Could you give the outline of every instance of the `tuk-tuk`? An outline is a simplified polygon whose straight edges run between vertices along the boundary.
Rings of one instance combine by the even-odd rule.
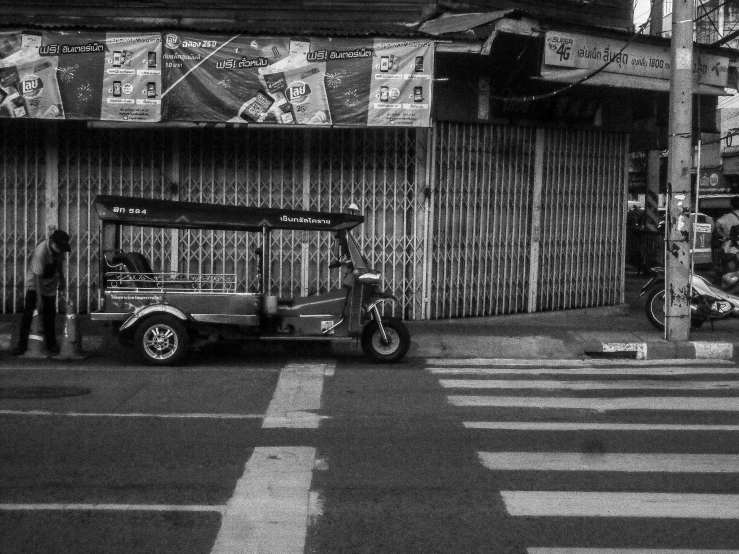
[[[397,362],[405,356],[410,344],[409,332],[401,320],[381,315],[383,302],[398,303],[397,298],[379,289],[382,274],[372,269],[351,232],[365,218],[357,213],[338,213],[195,203],[105,195],[96,197],[94,203],[100,222],[100,310],[90,315],[93,320],[112,322],[122,343],[136,348],[146,364],[173,365],[182,362],[190,346],[215,340],[324,341],[360,341],[363,352],[376,362]],[[162,229],[231,231],[258,234],[253,254],[258,274],[256,292],[237,292],[237,273],[192,273],[188,271],[154,271],[149,260],[141,252],[121,250],[122,226]],[[328,268],[343,268],[341,286],[322,294],[281,298],[271,292],[271,233],[276,230],[316,231],[330,234],[334,238],[333,259]],[[359,211],[352,205],[350,211]]]

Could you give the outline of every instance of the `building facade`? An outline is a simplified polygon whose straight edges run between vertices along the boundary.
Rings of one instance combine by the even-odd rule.
[[[90,204],[97,193],[191,201],[341,211],[355,201],[367,219],[359,238],[371,263],[383,271],[388,286],[402,300],[398,316],[408,319],[471,317],[618,304],[623,301],[625,216],[629,153],[635,113],[644,103],[665,101],[667,90],[662,76],[645,77],[628,73],[627,53],[664,55],[665,44],[632,40],[631,2],[618,0],[591,2],[472,2],[451,11],[444,3],[397,2],[356,4],[299,6],[288,3],[250,3],[247,8],[163,2],[132,15],[113,3],[93,3],[74,12],[41,0],[23,4],[4,2],[0,23],[10,29],[45,29],[45,25],[168,34],[193,32],[225,38],[248,28],[250,35],[310,36],[347,41],[373,37],[434,42],[433,94],[428,125],[268,125],[178,120],[143,123],[22,118],[0,120],[0,243],[1,311],[14,314],[22,307],[24,269],[33,246],[55,227],[69,230],[74,242],[67,267],[70,296],[82,314],[98,307],[98,223]],[[242,291],[257,287],[254,239],[226,233],[175,233],[152,230],[124,232],[124,248],[143,252],[158,269],[185,272],[236,273]],[[311,294],[335,286],[324,259],[326,244],[309,242],[302,235],[287,233],[278,236],[280,256],[273,261],[273,292],[280,294]],[[577,46],[584,65],[576,66],[554,46]]]

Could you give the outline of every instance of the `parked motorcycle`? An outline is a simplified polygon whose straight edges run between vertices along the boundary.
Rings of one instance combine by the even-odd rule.
[[[732,283],[731,279],[724,279],[723,284],[728,287],[731,292],[715,286],[703,277],[693,274],[691,282],[692,286],[690,307],[691,313],[691,326],[697,328],[707,321],[722,319],[729,317],[739,317],[739,296],[733,293],[737,282]],[[656,328],[663,330],[665,326],[665,271],[663,267],[655,267],[650,270],[653,276],[643,287],[640,296],[647,295],[645,307],[645,312],[648,319]]]

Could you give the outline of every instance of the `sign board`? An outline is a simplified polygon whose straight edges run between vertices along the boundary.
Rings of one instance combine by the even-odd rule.
[[[157,34],[142,34],[89,31],[1,31],[0,37],[0,117],[25,117],[47,119],[76,119],[132,121],[158,121],[161,116],[161,36]]]
[[[716,190],[723,187],[723,178],[721,169],[701,169],[700,178],[700,188],[701,192],[716,192]]]
[[[671,68],[671,55],[669,47],[647,44],[628,43],[623,39],[613,39],[568,32],[548,31],[545,34],[544,65],[596,71],[605,66],[603,72],[665,80],[670,80]],[[693,72],[695,82],[720,87],[726,87],[728,83],[729,58],[695,52]]]
[[[424,40],[257,37],[187,33],[133,33],[90,31],[0,31],[0,118],[71,119],[146,122],[162,120],[317,126],[321,125],[429,127],[434,67],[434,41]]]
[[[192,33],[168,33],[164,40],[165,97],[164,118],[170,120],[287,125],[429,126],[433,76],[434,53],[433,42],[427,40],[353,39],[228,36]]]

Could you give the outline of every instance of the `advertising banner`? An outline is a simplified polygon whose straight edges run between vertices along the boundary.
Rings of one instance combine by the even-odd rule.
[[[164,66],[163,118],[169,120],[288,125],[430,126],[433,60],[433,41],[400,41],[373,39],[289,38],[205,35],[194,33],[168,33],[164,38],[162,61]]]
[[[117,120],[124,121],[159,121],[161,117],[161,89],[162,79],[161,56],[161,35],[86,31],[1,31],[0,36],[0,117],[23,117],[53,119]]]
[[[545,36],[544,65],[596,71],[606,64],[604,72],[659,79],[669,81],[671,76],[671,54],[668,46],[632,43],[624,47],[626,41],[559,31],[548,31]],[[720,87],[726,87],[728,83],[729,58],[697,52],[694,57],[693,73],[695,82]]]

